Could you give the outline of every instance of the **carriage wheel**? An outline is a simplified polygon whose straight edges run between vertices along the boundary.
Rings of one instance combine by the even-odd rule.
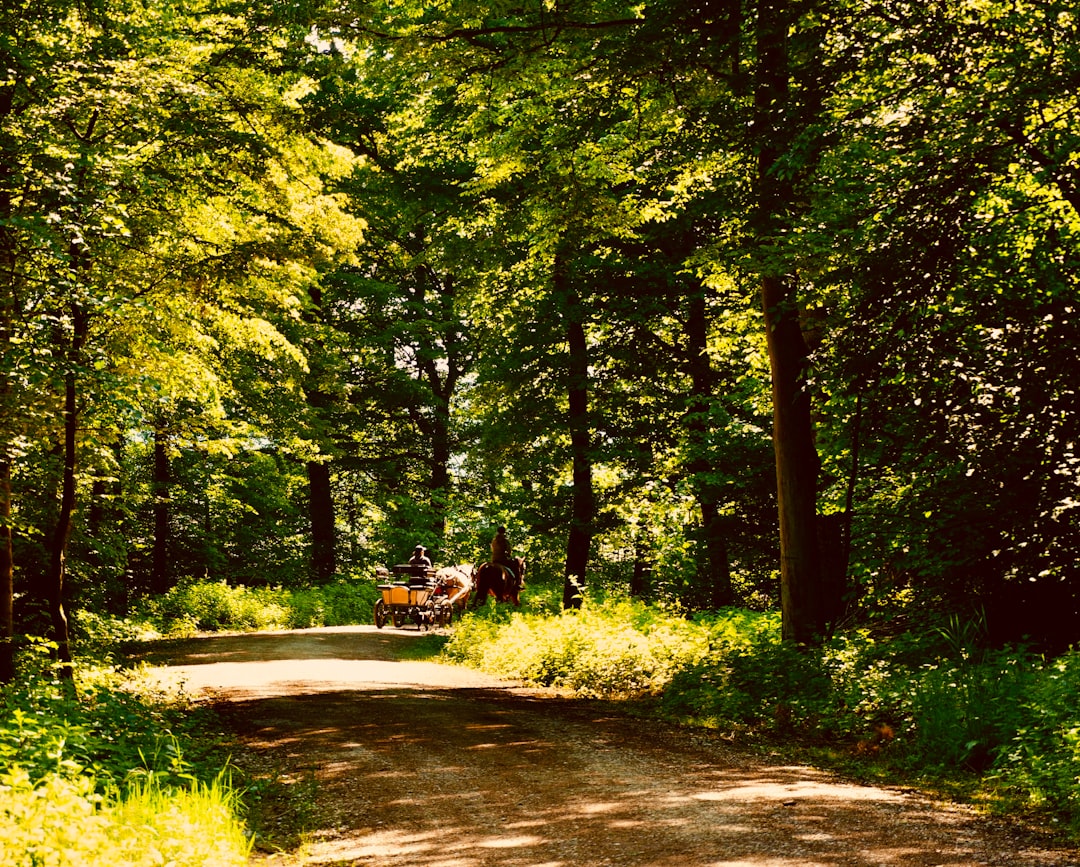
[[[388,615],[387,606],[383,600],[378,600],[375,605],[374,612],[375,625],[381,630],[386,623]]]
[[[404,616],[401,612],[396,609],[393,609],[391,615],[394,628],[400,628],[404,620]]]

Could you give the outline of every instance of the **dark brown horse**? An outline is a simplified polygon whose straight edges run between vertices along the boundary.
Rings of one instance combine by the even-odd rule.
[[[471,604],[471,608],[476,608],[486,603],[489,596],[493,596],[497,602],[511,602],[516,606],[520,604],[520,593],[523,587],[526,564],[522,557],[511,559],[509,568],[500,563],[490,562],[480,565],[475,572],[475,595]]]

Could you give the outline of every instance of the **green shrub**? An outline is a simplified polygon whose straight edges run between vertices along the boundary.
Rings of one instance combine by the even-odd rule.
[[[290,628],[305,628],[323,626],[337,626],[372,623],[375,603],[381,594],[374,582],[362,580],[340,580],[333,583],[317,587],[288,591],[288,603]]]
[[[197,631],[244,631],[285,627],[289,624],[287,608],[278,598],[278,593],[271,588],[249,588],[242,586],[230,586],[224,582],[189,581],[183,581],[163,595],[151,601],[150,608],[164,633],[185,634]]]
[[[987,769],[1024,723],[1026,694],[1034,679],[1032,664],[1024,654],[1014,651],[988,653],[979,661],[936,660],[925,664],[913,679],[908,715],[913,729],[912,748],[921,763],[970,768],[979,772]]]
[[[134,775],[153,775],[165,785],[186,785],[194,779],[212,779],[221,763],[209,746],[200,749],[195,734],[205,725],[206,715],[159,692],[136,673],[78,668],[79,695],[73,695],[70,684],[52,679],[47,671],[27,666],[23,679],[0,690],[0,767],[19,765],[36,780],[50,773],[92,777],[103,793],[105,788],[119,786]]]
[[[1024,715],[1008,743],[998,752],[993,771],[997,781],[1017,792],[1028,805],[1066,816],[1074,832],[1080,833],[1080,702],[1080,652],[1074,650],[1046,664],[1031,681],[1022,706]]]
[[[490,605],[462,619],[444,650],[447,657],[501,676],[539,684],[572,689],[584,695],[613,696],[659,692],[678,669],[703,656],[707,652],[710,630],[706,625],[681,619],[638,601],[614,597],[600,603],[588,599],[580,610],[551,615]]]
[[[188,635],[198,632],[229,631],[248,631],[362,624],[372,622],[374,605],[379,593],[375,583],[369,580],[342,580],[327,585],[305,588],[257,587],[231,586],[223,582],[183,581],[165,594],[146,603],[149,615],[163,634]]]
[[[88,867],[171,864],[204,867],[245,863],[248,848],[231,785],[219,772],[224,761],[205,737],[208,710],[197,712],[136,673],[76,666],[77,694],[71,682],[53,679],[44,644],[20,658],[20,680],[0,688],[0,816],[0,865],[84,865]]]
[[[752,626],[753,632],[738,632],[738,621],[714,621],[709,654],[675,674],[662,699],[663,710],[674,716],[688,717],[713,726],[762,728],[784,732],[819,729],[829,717],[828,679],[823,672],[819,652],[780,642],[778,625],[771,617],[742,623]]]
[[[94,779],[51,773],[35,784],[25,769],[13,766],[0,774],[0,816],[0,867],[35,867],[46,864],[58,867],[136,867],[167,864],[171,867],[226,867],[247,864],[250,847],[242,826],[236,819],[236,806],[231,787],[223,780],[181,788],[163,788],[153,777],[131,784],[122,794],[114,790],[103,796],[96,793]]]
[[[126,646],[160,637],[160,633],[145,619],[121,618],[91,610],[78,608],[71,611],[71,634],[77,650],[84,657],[103,663]]]
[[[855,743],[884,734],[895,756],[910,764],[985,770],[1011,737],[1022,719],[1022,705],[1033,676],[1033,660],[1020,651],[988,652],[975,656],[943,657],[935,640],[904,636],[880,642],[861,632],[840,635],[819,648],[799,648],[780,642],[778,634],[758,635],[740,643],[714,643],[711,655],[700,664],[677,674],[662,701],[668,713],[700,719],[715,725],[750,727],[775,734],[798,732],[802,737],[839,739]]]

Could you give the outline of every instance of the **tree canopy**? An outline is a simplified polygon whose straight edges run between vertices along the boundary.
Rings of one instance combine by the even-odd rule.
[[[496,525],[505,524],[536,573],[564,581],[566,606],[593,580],[663,599],[688,611],[738,604],[782,607],[785,638],[813,643],[839,623],[921,611],[984,608],[1000,641],[1028,637],[1059,648],[1080,637],[1076,366],[1080,197],[1077,13],[1067,3],[760,0],[751,3],[591,0],[518,4],[446,2],[242,4],[53,0],[4,6],[0,37],[0,599],[4,640],[34,629],[39,605],[66,646],[66,605],[123,607],[186,578],[298,584],[361,576],[425,543],[442,562],[481,560]]]

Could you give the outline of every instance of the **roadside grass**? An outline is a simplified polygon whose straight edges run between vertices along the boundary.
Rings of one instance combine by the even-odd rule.
[[[213,719],[191,707],[182,694],[166,695],[138,673],[79,663],[75,683],[55,679],[47,656],[48,646],[40,643],[20,657],[20,678],[0,690],[0,866],[33,867],[46,864],[58,867],[108,867],[170,864],[179,867],[225,867],[247,863],[250,845],[237,792]]]
[[[221,867],[247,864],[249,845],[243,826],[235,819],[235,794],[226,780],[180,788],[164,787],[151,777],[136,781],[122,789],[99,793],[93,778],[51,773],[36,781],[19,767],[0,773],[0,812],[5,820],[0,828],[0,865],[18,867],[50,864],[59,867],[116,867],[120,865],[175,865],[179,867]]]

